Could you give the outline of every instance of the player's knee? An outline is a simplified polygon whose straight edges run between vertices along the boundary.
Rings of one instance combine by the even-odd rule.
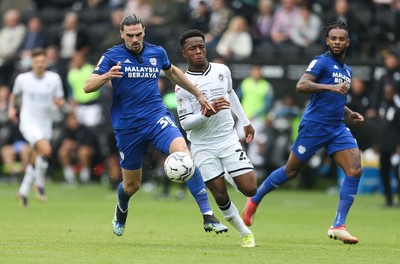
[[[218,193],[213,193],[214,198],[217,204],[220,205],[225,205],[229,200],[229,195],[228,197],[227,193],[220,192]]]
[[[251,186],[246,186],[246,188],[242,189],[241,190],[242,193],[247,197],[251,197],[255,195],[257,191],[257,185],[253,185]]]
[[[350,168],[349,173],[347,175],[355,177],[359,177],[357,178],[361,177],[362,173],[362,168],[360,167],[356,168]]]
[[[130,183],[126,183],[124,180],[124,190],[127,195],[131,196],[135,194],[139,189],[140,188],[140,184],[134,183],[135,182]]]

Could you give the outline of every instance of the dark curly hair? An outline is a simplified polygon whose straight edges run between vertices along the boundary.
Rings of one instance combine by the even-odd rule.
[[[343,21],[339,19],[339,20],[331,22],[328,22],[326,26],[324,28],[323,26],[324,33],[325,31],[325,36],[328,37],[329,33],[332,29],[343,29],[349,32],[349,29],[347,24]]]

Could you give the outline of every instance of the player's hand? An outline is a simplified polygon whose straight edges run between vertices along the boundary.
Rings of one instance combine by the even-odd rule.
[[[8,116],[11,121],[15,124],[19,123],[18,122],[17,111],[15,108],[10,108],[8,111]]]
[[[254,138],[255,130],[251,124],[250,125],[243,127],[246,138],[246,143],[250,143],[252,142]]]
[[[350,89],[350,85],[349,81],[345,81],[345,82],[337,84],[333,86],[332,92],[337,93],[339,93],[344,96],[348,91]]]
[[[64,105],[65,101],[63,98],[54,98],[54,101],[55,105],[59,107]]]
[[[364,117],[360,114],[357,112],[351,112],[348,116],[349,119],[353,121],[353,123],[358,124],[362,124],[364,121]]]
[[[124,72],[120,71],[122,67],[121,65],[121,61],[118,61],[117,65],[113,66],[109,71],[109,72],[105,74],[107,74],[107,78],[110,80],[112,80],[114,78],[121,78],[123,77],[123,73]]]
[[[199,94],[196,99],[197,99],[200,105],[201,105],[201,109],[200,109],[202,114],[205,115],[210,110],[215,113],[216,113],[215,109],[213,107],[201,93],[199,93]]]
[[[224,98],[222,97],[220,97],[216,99],[212,102],[212,105],[215,111],[209,110],[206,112],[205,116],[210,117],[210,116],[215,114],[224,109],[229,109],[230,107],[230,102]]]

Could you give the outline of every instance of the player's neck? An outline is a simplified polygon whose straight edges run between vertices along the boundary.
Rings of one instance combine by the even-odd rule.
[[[39,79],[43,77],[44,73],[44,71],[33,71],[34,76]]]
[[[192,72],[203,72],[208,68],[209,64],[209,63],[210,62],[206,61],[200,65],[197,65],[193,64],[189,65],[188,70]]]

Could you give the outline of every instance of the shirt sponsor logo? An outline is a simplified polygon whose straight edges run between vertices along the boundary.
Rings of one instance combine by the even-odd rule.
[[[126,66],[128,67],[124,67],[124,71],[128,73],[127,76],[130,78],[157,78],[159,71],[159,69],[155,67],[146,67],[130,66]]]

